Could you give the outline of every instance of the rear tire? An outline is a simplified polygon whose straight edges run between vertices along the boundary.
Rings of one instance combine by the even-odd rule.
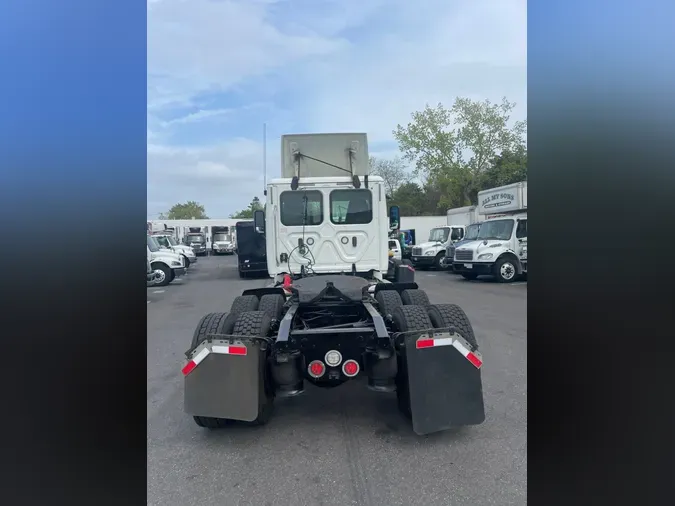
[[[375,293],[375,298],[378,303],[379,309],[381,316],[393,315],[395,309],[402,306],[403,304],[401,297],[397,291],[393,290],[382,290]]]
[[[193,335],[190,349],[192,350],[198,346],[201,342],[205,340],[208,334],[213,334],[220,333],[219,328],[228,315],[227,313],[209,313],[200,320]]]
[[[233,334],[238,336],[259,337],[268,337],[270,333],[270,329],[272,318],[269,312],[265,311],[248,311],[240,313],[234,325]],[[260,396],[260,402],[257,418],[251,423],[255,425],[264,425],[269,421],[273,413],[274,389],[269,368],[267,357],[264,361],[264,369],[262,372],[262,380]],[[269,356],[269,347],[267,354]]]
[[[400,332],[404,332],[429,329],[433,327],[426,308],[421,306],[407,305],[396,309],[392,315],[395,329]],[[412,418],[409,389],[408,386],[408,371],[404,353],[397,351],[398,372],[396,380],[398,408],[407,418]]]
[[[243,295],[241,296],[237,296],[232,303],[230,310],[231,313],[240,313],[248,311],[254,311],[258,310],[259,306],[259,301],[257,296],[253,295]]]
[[[227,319],[227,313],[209,313],[200,320],[194,333],[191,344],[191,350],[195,349],[201,342],[205,340],[208,334],[220,333],[219,329]],[[199,416],[193,416],[195,423],[200,427],[212,429],[222,428],[231,422],[227,419]]]
[[[458,333],[476,349],[479,349],[472,326],[466,313],[462,310],[460,306],[453,304],[437,304],[432,305],[427,308],[430,320],[434,328],[441,328],[454,327]]]
[[[264,311],[269,313],[273,319],[280,320],[282,316],[283,310],[286,300],[284,296],[280,294],[266,294],[261,297],[259,303],[257,310]]]
[[[401,296],[402,301],[404,305],[409,305],[426,306],[430,305],[430,302],[426,292],[420,289],[408,289],[402,291]]]

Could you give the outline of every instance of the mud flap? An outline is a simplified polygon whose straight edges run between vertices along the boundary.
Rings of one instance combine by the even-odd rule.
[[[209,417],[250,422],[254,421],[258,416],[260,406],[265,400],[263,372],[266,365],[266,351],[267,343],[262,339],[223,335],[209,337],[193,350],[188,353],[188,361],[183,369],[184,379],[184,410],[188,415]]]
[[[418,331],[401,334],[404,340],[405,372],[407,376],[413,429],[416,434],[423,435],[461,426],[481,424],[485,419],[481,374],[482,359],[476,351],[472,351],[471,345],[452,329],[435,329],[431,331]]]

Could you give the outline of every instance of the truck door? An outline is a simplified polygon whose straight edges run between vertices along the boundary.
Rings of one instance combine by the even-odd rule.
[[[519,220],[516,230],[516,245],[515,249],[521,262],[527,262],[527,218]]]

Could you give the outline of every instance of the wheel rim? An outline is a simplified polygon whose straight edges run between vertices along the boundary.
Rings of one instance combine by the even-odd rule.
[[[166,275],[163,270],[159,269],[155,269],[156,280],[154,281],[157,283],[161,283],[165,281],[166,277]]]
[[[508,280],[512,279],[515,275],[515,268],[513,264],[509,262],[506,262],[501,265],[500,270],[500,274],[503,279]]]

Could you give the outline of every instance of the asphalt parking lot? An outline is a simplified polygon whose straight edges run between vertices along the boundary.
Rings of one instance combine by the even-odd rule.
[[[264,427],[235,426],[217,431],[202,430],[183,411],[183,382],[180,370],[197,322],[205,313],[228,310],[232,301],[244,288],[268,285],[269,279],[240,280],[236,268],[236,256],[203,258],[187,275],[163,288],[148,287],[147,322],[147,382],[148,504],[160,506],[221,505],[283,506],[288,505],[442,506],[526,505],[527,359],[527,282],[507,285],[481,280],[471,282],[447,272],[417,272],[417,281],[434,303],[459,303],[471,319],[484,361],[483,380],[487,419],[483,425],[419,437],[396,409],[395,394],[376,394],[366,389],[364,383],[357,380],[331,390],[308,387],[304,395],[276,402],[274,418]]]

